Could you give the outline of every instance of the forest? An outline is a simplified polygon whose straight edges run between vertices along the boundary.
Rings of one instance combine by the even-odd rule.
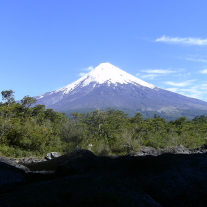
[[[68,117],[66,114],[57,112],[52,109],[48,109],[43,105],[35,105],[37,99],[27,96],[17,102],[14,97],[14,91],[11,90],[1,91],[2,99],[0,103],[0,155],[4,156],[13,157],[44,156],[47,152],[57,151],[63,153],[69,152],[78,149],[89,149],[97,155],[106,155],[113,154],[124,155],[132,151],[136,151],[143,146],[149,146],[158,149],[165,149],[176,146],[181,145],[187,148],[192,149],[197,148],[207,143],[207,116],[203,115],[197,116],[191,120],[187,120],[185,116],[179,118],[173,121],[169,121],[155,114],[153,118],[143,118],[141,113],[137,113],[134,117],[130,117],[122,111],[109,108],[106,110],[97,110],[85,113],[71,113]]]

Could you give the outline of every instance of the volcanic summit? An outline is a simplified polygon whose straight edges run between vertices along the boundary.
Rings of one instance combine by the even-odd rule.
[[[197,99],[191,98],[172,92],[159,88],[136,77],[131,75],[128,73],[109,63],[102,63],[94,69],[76,81],[64,87],[54,91],[45,93],[34,98],[38,99],[37,104],[44,104],[48,108],[52,108],[58,111],[64,111],[82,109],[104,109],[109,107],[111,108],[128,109],[138,111],[155,111],[169,113],[180,110],[190,109],[207,110],[207,102],[202,101]]]

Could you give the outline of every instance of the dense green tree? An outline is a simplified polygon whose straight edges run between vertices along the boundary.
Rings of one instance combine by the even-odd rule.
[[[26,108],[29,108],[31,105],[36,103],[37,101],[35,98],[27,96],[26,96],[20,101],[22,106]]]
[[[10,90],[5,90],[7,91],[3,91],[1,92],[2,96],[2,100],[4,100],[7,106],[8,106],[15,101],[14,98],[14,91]]]
[[[207,123],[207,116],[203,115],[199,116],[196,116],[193,120],[192,118],[192,122],[197,123],[199,123],[204,124],[202,123]]]

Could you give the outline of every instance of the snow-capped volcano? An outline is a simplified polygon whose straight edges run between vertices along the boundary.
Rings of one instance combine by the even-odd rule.
[[[52,92],[48,92],[39,96],[35,97],[38,101],[37,104],[44,104],[48,108],[52,108],[59,111],[63,111],[81,109],[98,109],[110,107],[130,109],[138,111],[142,110],[145,111],[149,110],[156,111],[172,112],[181,109],[196,109],[207,110],[207,102],[202,101],[174,93],[157,87],[133,76],[109,63],[102,63],[94,69],[76,81],[64,87]]]
[[[56,92],[64,91],[64,94],[67,94],[71,92],[76,88],[79,86],[84,87],[89,85],[92,83],[94,83],[93,87],[100,84],[106,84],[110,85],[114,84],[115,86],[118,84],[132,84],[144,86],[152,89],[156,88],[155,86],[144,81],[133,76],[113,65],[109,63],[102,63],[99,65],[93,70],[76,81],[75,82],[55,91],[54,90],[54,94]]]

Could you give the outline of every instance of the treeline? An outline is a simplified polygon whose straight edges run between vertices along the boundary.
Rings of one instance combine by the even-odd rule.
[[[66,152],[81,148],[90,149],[96,154],[102,155],[111,154],[125,154],[131,151],[136,151],[142,146],[150,146],[159,149],[169,148],[180,144],[188,148],[196,148],[201,146],[206,143],[207,135],[207,116],[196,116],[192,121],[187,121],[186,117],[181,117],[174,121],[167,121],[163,118],[155,114],[153,118],[144,119],[141,113],[137,113],[135,116],[130,118],[122,111],[112,109],[104,110],[98,110],[86,113],[72,113],[69,117],[63,113],[59,113],[50,109],[46,109],[44,105],[35,105],[36,99],[26,96],[21,100],[17,102],[14,98],[14,90],[1,91],[3,102],[0,103],[0,154],[7,156],[19,157],[28,156],[42,156],[49,152],[53,151]]]

